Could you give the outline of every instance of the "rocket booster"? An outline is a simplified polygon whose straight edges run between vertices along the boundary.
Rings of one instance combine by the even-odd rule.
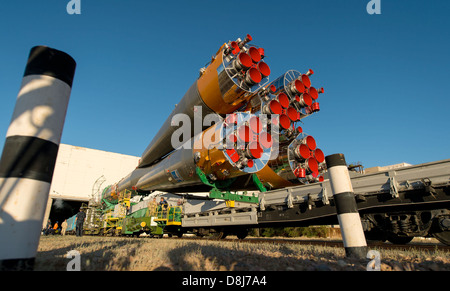
[[[268,114],[279,114],[279,134],[273,136],[275,141],[272,150],[273,155],[265,167],[256,173],[259,179],[271,188],[280,188],[309,183],[317,182],[324,180],[322,175],[325,170],[324,155],[322,151],[316,147],[316,140],[311,136],[305,134],[299,124],[302,119],[320,110],[318,101],[319,94],[324,92],[323,88],[317,89],[311,85],[311,81],[310,77],[314,72],[310,69],[304,74],[294,70],[290,70],[267,85],[266,90],[262,90],[261,99],[261,111]]]
[[[202,174],[209,181],[222,181],[257,172],[266,166],[272,152],[271,133],[263,131],[263,126],[260,120],[260,116],[247,113],[235,113],[227,117],[194,137],[159,162],[145,168],[137,168],[105,193],[104,197],[113,196],[125,189],[138,189],[142,191],[151,191],[156,190],[165,191],[184,192],[191,190],[193,186],[201,186],[206,182],[201,179]]]
[[[104,191],[103,198],[114,199],[121,190],[130,189],[142,191],[160,190],[178,193],[205,192],[212,187],[224,187],[228,190],[249,190],[250,173],[254,175],[269,188],[281,188],[301,184],[312,183],[324,180],[322,174],[326,170],[323,151],[317,147],[315,139],[310,135],[305,134],[299,125],[303,118],[320,111],[318,100],[319,94],[324,92],[323,88],[317,89],[312,86],[310,76],[315,73],[310,69],[305,74],[294,70],[288,71],[269,83],[270,68],[263,60],[264,50],[248,44],[252,38],[248,34],[245,39],[228,42],[222,45],[206,68],[200,69],[200,77],[193,83],[144,152],[137,168],[116,184]],[[181,114],[192,121],[187,142],[177,145],[173,144],[172,139],[178,129],[173,123],[177,114]],[[210,113],[216,118],[215,124],[207,128],[196,126],[196,118],[203,120]]]
[[[255,47],[248,44],[252,39],[251,35],[247,35],[244,40],[240,39],[223,44],[219,49],[207,67],[200,70],[200,76],[191,86],[150,143],[142,155],[138,168],[143,168],[155,163],[175,149],[171,146],[171,137],[176,129],[171,123],[174,116],[181,113],[188,115],[192,122],[195,114],[194,107],[200,107],[201,116],[198,117],[202,119],[208,114],[215,113],[224,116],[224,115],[235,111],[247,103],[255,94],[259,90],[269,81],[270,69],[268,65],[263,61],[264,57],[264,49]],[[201,132],[204,128],[191,128],[192,136]]]

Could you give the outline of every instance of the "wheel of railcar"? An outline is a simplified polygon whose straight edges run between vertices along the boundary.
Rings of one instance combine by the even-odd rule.
[[[406,244],[412,241],[414,237],[413,236],[409,237],[404,236],[400,236],[393,234],[391,234],[387,236],[387,240],[392,243],[395,244]]]
[[[238,232],[236,234],[239,240],[240,239],[244,239],[246,238],[248,234],[248,230],[246,229],[240,229],[242,230],[238,230]]]
[[[449,227],[450,229],[450,219],[448,218],[443,217],[438,219],[434,222],[433,228],[432,226],[433,231],[432,235],[442,243],[446,245],[450,245],[450,232]]]
[[[442,243],[446,245],[450,246],[450,231],[444,231],[437,233],[433,233],[433,236],[437,239]]]
[[[224,239],[227,235],[228,234],[224,231],[219,231],[211,235],[211,238],[214,239]]]

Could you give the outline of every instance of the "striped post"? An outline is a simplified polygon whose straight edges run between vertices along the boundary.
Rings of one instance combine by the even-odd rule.
[[[32,270],[37,250],[55,164],[69,100],[76,64],[72,57],[63,52],[43,46],[36,46],[31,49],[10,125],[8,129],[2,155],[0,161],[0,270]]]
[[[360,217],[358,212],[354,193],[344,155],[342,154],[334,154],[325,158],[329,175],[329,178],[331,186],[336,207],[337,215],[340,227],[346,253],[346,257],[350,257],[362,259],[366,258],[367,250],[367,245]]]

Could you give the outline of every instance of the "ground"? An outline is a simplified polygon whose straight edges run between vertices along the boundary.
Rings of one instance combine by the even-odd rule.
[[[334,247],[322,247],[309,245],[262,243],[255,244],[237,240],[224,242],[220,241],[189,239],[178,240],[172,239],[134,238],[81,236],[41,236],[35,263],[35,270],[66,270],[69,263],[75,257],[66,257],[69,252],[75,250],[80,254],[80,270],[98,271],[103,270],[150,270],[201,271],[279,271],[350,270],[365,271],[369,260],[357,260],[345,258],[344,248]],[[383,250],[379,249],[381,270],[420,270],[424,271],[435,270],[445,270],[450,271],[450,253],[446,251],[409,251]]]

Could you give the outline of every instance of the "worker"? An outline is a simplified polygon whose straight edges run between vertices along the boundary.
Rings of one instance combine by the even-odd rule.
[[[80,209],[76,216],[76,236],[77,236],[81,237],[83,233],[83,227],[84,221],[86,217],[86,215],[83,209],[81,207]]]
[[[58,225],[59,227],[58,222],[57,220],[53,227],[53,234],[54,234],[58,233]]]
[[[46,226],[43,232],[45,236],[46,235],[51,234],[52,231],[50,230],[52,230],[51,221],[49,218]]]
[[[168,202],[163,198],[165,197],[161,197],[160,202],[161,203],[159,203],[162,207],[167,208],[168,204]]]
[[[159,210],[158,217],[161,218],[166,218],[167,212],[168,202],[163,198],[165,197],[161,197],[160,199],[159,206]]]
[[[62,229],[61,234],[64,236],[66,232],[68,224],[67,223],[67,219],[65,219],[62,224],[61,227],[62,225]]]

